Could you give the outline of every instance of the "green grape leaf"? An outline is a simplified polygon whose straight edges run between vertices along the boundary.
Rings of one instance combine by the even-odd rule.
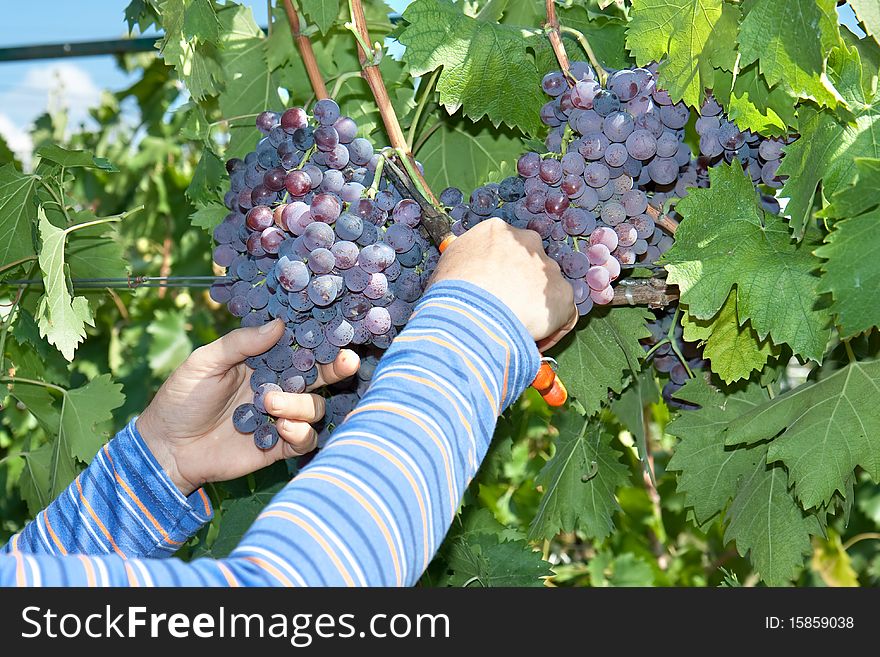
[[[654,585],[654,575],[650,564],[641,557],[628,552],[616,555],[607,550],[602,550],[589,560],[587,567],[590,577],[590,585],[594,587],[645,587]]]
[[[639,65],[645,65],[655,61],[662,61],[659,73],[661,86],[667,89],[674,101],[682,100],[692,107],[699,107],[705,89],[713,87],[714,72],[711,59],[714,50],[727,44],[732,45],[736,27],[736,9],[730,6],[724,13],[729,15],[722,19],[723,0],[636,0],[633,4],[626,40],[627,47]]]
[[[219,98],[219,105],[222,115],[227,118],[248,115],[254,115],[267,109],[280,109],[283,105],[278,93],[279,81],[269,68],[267,60],[267,39],[255,22],[249,7],[234,4],[225,6],[218,12],[223,34],[222,53],[221,61],[223,70],[228,72],[226,88]],[[229,127],[230,139],[226,153],[226,157],[242,157],[251,150],[259,135],[252,120],[245,124]]]
[[[427,181],[431,189],[441,190],[452,185],[461,189],[473,189],[491,180],[491,173],[507,169],[512,173],[515,163],[522,151],[522,142],[505,130],[493,129],[487,121],[475,123],[463,120],[453,121],[444,121],[426,140],[416,154],[424,167]]]
[[[667,466],[668,470],[678,472],[677,491],[684,495],[685,504],[692,509],[698,524],[703,525],[722,512],[739,488],[739,483],[766,454],[753,449],[725,448],[723,433],[732,420],[752,410],[769,399],[765,390],[754,383],[736,392],[725,394],[710,386],[704,378],[690,379],[673,397],[698,405],[699,409],[682,412],[666,427],[666,431],[680,439]]]
[[[855,158],[854,161],[858,174],[852,185],[839,189],[831,199],[831,204],[827,206],[817,214],[821,217],[837,219],[845,219],[855,217],[874,209],[880,205],[880,158]]]
[[[223,205],[213,203],[203,206],[198,206],[195,212],[190,215],[191,225],[202,228],[209,232],[213,230],[217,225],[221,223],[229,212],[228,208]]]
[[[694,319],[685,311],[682,317],[683,339],[689,342],[701,342],[704,346],[703,356],[711,361],[711,370],[720,376],[726,384],[749,377],[754,370],[761,370],[769,357],[778,354],[779,350],[770,343],[769,339],[760,340],[748,320],[741,321],[737,312],[736,293],[731,293],[718,313],[709,320]]]
[[[816,307],[818,279],[812,272],[821,264],[809,251],[809,244],[791,244],[788,229],[782,219],[761,209],[752,182],[738,164],[734,165],[718,165],[710,169],[710,189],[694,189],[676,205],[677,210],[684,218],[676,234],[675,244],[665,255],[663,261],[669,274],[669,282],[679,286],[682,303],[686,304],[691,317],[708,320],[721,310],[732,288],[736,289],[736,310],[740,324],[748,319],[762,342],[769,335],[775,344],[788,343],[799,356],[820,362],[830,335],[828,310]]]
[[[559,7],[557,11],[561,24],[579,31],[586,37],[598,60],[605,68],[618,69],[630,67],[633,61],[626,49],[625,42],[625,37],[627,25],[625,21],[613,18],[591,19],[588,11],[585,7],[576,5],[568,8]],[[567,51],[572,59],[582,59],[580,46],[570,34],[562,33]]]
[[[550,575],[549,564],[542,559],[540,552],[532,551],[531,546],[523,540],[513,541],[501,541],[497,535],[479,533],[463,537],[450,545],[447,553],[448,565],[453,571],[446,584],[453,586],[508,587],[543,586],[542,578]]]
[[[225,179],[228,180],[224,162],[210,149],[204,148],[201,158],[194,171],[191,182],[186,191],[187,196],[197,205],[205,205],[217,200]]]
[[[126,277],[128,270],[128,263],[125,258],[123,247],[118,238],[116,231],[108,223],[76,231],[68,235],[66,250],[66,261],[69,267],[71,278],[97,278]],[[76,214],[77,218],[94,217],[90,212]]]
[[[880,325],[880,263],[876,258],[880,245],[880,177],[880,159],[857,159],[856,164],[860,173],[857,184],[839,191],[833,198],[833,204],[825,209],[824,216],[849,217],[834,223],[832,231],[825,238],[826,243],[815,251],[816,255],[827,260],[822,266],[824,272],[819,291],[832,293],[833,301],[829,309],[837,315],[842,338],[847,338]]]
[[[188,335],[188,325],[187,318],[182,312],[157,310],[153,319],[146,329],[147,333],[152,337],[148,352],[149,365],[154,374],[162,376],[169,374],[187,358],[192,350],[192,343]]]
[[[730,445],[773,439],[769,446],[768,462],[782,461],[788,469],[798,498],[806,509],[813,508],[830,501],[835,491],[845,493],[847,480],[856,467],[861,467],[876,480],[880,479],[880,442],[876,438],[880,433],[880,416],[877,412],[877,396],[880,391],[880,360],[866,362],[854,362],[815,383],[804,384],[778,397],[732,422],[727,432],[725,442]]]
[[[316,24],[322,34],[326,34],[335,21],[339,13],[340,7],[340,0],[301,0],[300,5],[305,16],[312,22]]]
[[[109,436],[101,431],[99,425],[112,419],[112,410],[122,405],[125,399],[121,384],[113,383],[109,374],[105,374],[92,379],[85,385],[66,392],[62,408],[59,435],[57,440],[66,444],[70,455],[85,463],[90,462]]]
[[[142,34],[152,26],[159,25],[159,18],[155,10],[150,4],[149,0],[131,0],[124,10],[124,17],[130,33],[136,24],[139,30]]]
[[[644,459],[646,452],[647,436],[644,411],[647,406],[659,401],[661,395],[651,368],[647,368],[634,379],[633,383],[617,398],[611,404],[611,409],[626,429],[635,437],[639,452],[639,458],[648,467]]]
[[[189,39],[195,38],[216,44],[220,37],[220,25],[213,0],[192,0],[185,9],[182,28],[184,36]]]
[[[716,83],[712,93],[725,109],[729,119],[735,122],[740,129],[744,130],[748,129],[766,136],[784,136],[797,129],[796,106],[799,100],[781,85],[770,88],[763,76],[758,72],[757,65],[753,64],[740,71],[734,83],[732,73],[725,71],[716,71]]]
[[[760,70],[771,86],[784,84],[800,97],[814,100],[822,105],[834,106],[842,99],[826,73],[826,53],[840,42],[834,0],[752,0],[741,23],[738,37],[739,51],[743,66],[758,61]]]
[[[184,81],[191,96],[197,100],[202,100],[219,92],[226,78],[224,68],[221,64],[217,48],[212,44],[196,39],[189,39],[180,32],[166,31],[165,37],[159,42],[160,52],[166,64],[174,67],[180,77]]]
[[[626,372],[644,356],[644,350],[639,341],[651,335],[644,323],[654,316],[644,309],[619,307],[603,313],[595,309],[587,318],[581,319],[579,326],[554,348],[553,354],[559,365],[561,378],[568,390],[583,406],[587,415],[592,415],[607,401],[609,390],[620,393],[627,383]]]
[[[804,556],[811,552],[810,536],[822,532],[817,519],[814,515],[806,515],[787,488],[787,475],[783,467],[767,465],[762,458],[758,458],[749,472],[743,476],[738,493],[731,504],[726,515],[727,526],[724,535],[724,542],[735,541],[738,552],[743,556],[747,555],[754,568],[768,585],[781,586],[789,583],[804,565]],[[767,448],[762,446],[754,449],[763,452]]]
[[[541,78],[529,49],[542,52],[550,49],[544,37],[537,33],[526,33],[520,28],[481,21],[464,14],[459,7],[448,0],[414,0],[402,14],[406,23],[397,38],[407,48],[404,57],[412,75],[420,76],[443,67],[437,85],[441,104],[452,114],[462,107],[464,114],[475,121],[486,115],[496,127],[502,123],[531,135],[542,130],[538,109],[546,102],[540,86]]]
[[[853,182],[857,174],[855,159],[861,157],[880,158],[880,105],[876,92],[865,95],[863,87],[863,69],[856,49],[841,47],[833,50],[829,59],[829,64],[837,86],[852,111],[852,119],[846,122],[832,113],[805,105],[800,107],[799,128],[801,137],[785,148],[785,154],[777,175],[788,177],[778,195],[790,199],[784,211],[789,217],[793,233],[799,239],[803,236],[810,218],[818,185],[822,182],[822,195],[827,199]]]
[[[59,459],[51,443],[47,443],[34,450],[27,451],[20,454],[24,461],[24,466],[19,483],[22,498],[27,502],[30,513],[35,515],[45,508],[59,495],[65,490],[78,474],[79,470],[74,459],[68,457]]]
[[[880,5],[874,0],[848,0],[848,4],[852,7],[857,17],[864,27],[867,34],[871,35],[876,42],[880,45]]]
[[[61,414],[55,404],[55,399],[49,388],[35,384],[21,383],[16,383],[9,392],[14,398],[25,406],[27,410],[50,435],[56,435],[60,426]]]
[[[94,321],[85,296],[72,297],[68,291],[65,268],[65,244],[68,231],[60,229],[51,224],[40,206],[38,211],[40,236],[42,241],[42,247],[39,257],[39,264],[43,273],[44,293],[37,312],[37,317],[41,335],[58,349],[68,361],[72,361],[75,350],[86,335],[85,328],[86,324],[94,326]]]
[[[15,321],[10,330],[13,341],[18,343],[30,356],[29,362],[36,360],[39,364],[37,369],[29,369],[27,374],[17,373],[28,378],[40,378],[58,385],[66,386],[69,379],[68,363],[58,351],[50,346],[40,337],[38,325],[33,315],[28,309],[20,307]],[[12,358],[17,367],[21,365]]]
[[[620,508],[616,499],[616,489],[630,481],[628,469],[618,461],[620,454],[610,446],[611,437],[598,427],[589,428],[589,420],[570,410],[557,416],[559,433],[554,455],[544,466],[536,478],[536,483],[542,486],[544,491],[539,507],[529,529],[529,540],[551,538],[560,532],[579,530],[591,538],[600,540],[610,535],[614,528],[613,515]]]
[[[37,208],[33,200],[35,189],[38,183],[36,176],[21,174],[12,163],[0,167],[0,265],[8,263],[35,254],[34,241],[34,232],[37,216]]]
[[[57,163],[66,168],[76,168],[97,169],[110,172],[117,172],[118,170],[110,161],[105,158],[95,156],[87,151],[79,150],[69,150],[55,144],[46,144],[37,149],[36,154],[47,160]]]
[[[272,9],[271,20],[273,24],[273,28],[267,39],[267,61],[270,69],[274,70],[287,65],[298,60],[299,56],[296,44],[289,28],[285,10],[280,2]]]

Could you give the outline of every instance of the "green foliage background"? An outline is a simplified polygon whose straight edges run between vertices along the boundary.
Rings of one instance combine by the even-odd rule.
[[[689,339],[704,341],[712,375],[691,380],[679,394],[700,409],[676,413],[659,400],[660,379],[641,359],[649,312],[631,307],[592,313],[556,352],[575,403],[552,413],[531,390],[501,418],[491,450],[441,551],[422,580],[430,586],[827,585],[877,585],[880,580],[880,424],[878,420],[880,325],[880,163],[878,81],[880,18],[869,0],[850,1],[865,34],[861,39],[838,24],[834,0],[571,0],[557,5],[561,23],[587,37],[600,61],[611,69],[662,60],[659,77],[674,99],[698,108],[709,88],[740,126],[766,135],[801,134],[784,156],[784,218],[764,214],[749,182],[736,167],[716,166],[709,189],[693,192],[676,208],[684,218],[664,268],[681,293],[679,318]],[[210,0],[133,0],[124,15],[131,30],[162,30],[156,53],[120,58],[118,64],[139,77],[129,89],[106,95],[92,112],[99,129],[73,128],[62,113],[44,114],[32,130],[36,152],[25,167],[0,143],[0,541],[10,537],[67,485],[111,434],[144,407],[161,382],[190,351],[233,328],[232,318],[200,289],[77,290],[69,279],[137,275],[202,275],[212,272],[210,231],[223,217],[224,159],[250,151],[258,138],[252,116],[260,110],[314,102],[282,9],[275,6],[268,36],[257,26],[247,6]],[[433,189],[473,186],[508,175],[519,153],[540,143],[541,76],[556,65],[542,26],[544,5],[536,0],[415,0],[393,25],[382,2],[365,1],[372,39],[394,38],[406,48],[401,61],[386,55],[380,66],[396,112]],[[299,4],[323,74],[341,106],[379,144],[386,143],[380,117],[358,70],[355,42],[344,26],[349,10],[340,0],[305,0]],[[225,555],[297,465],[276,465],[239,481],[208,486],[217,518],[183,549],[182,556]],[[137,124],[124,120],[119,106],[131,98],[139,110]],[[571,57],[584,58],[577,39],[567,30],[563,40]],[[42,276],[44,286],[3,285],[4,281]]]

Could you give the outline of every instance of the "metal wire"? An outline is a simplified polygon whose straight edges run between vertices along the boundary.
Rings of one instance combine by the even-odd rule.
[[[222,276],[198,275],[194,276],[137,276],[122,278],[80,278],[71,280],[75,289],[104,289],[108,288],[119,289],[160,288],[207,288],[217,283],[233,282],[232,277]],[[0,285],[11,287],[34,285],[43,285],[43,279],[0,280]]]

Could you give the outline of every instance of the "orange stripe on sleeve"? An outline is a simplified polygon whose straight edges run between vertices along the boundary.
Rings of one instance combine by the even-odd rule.
[[[48,531],[52,539],[55,544],[59,549],[64,556],[68,554],[66,549],[57,536],[52,527],[49,518],[49,511],[52,507],[48,507],[43,514],[43,518]]]
[[[79,492],[79,497],[86,509],[101,531],[108,540],[116,553],[121,557],[126,558],[124,552],[120,550],[107,528],[100,520],[84,495],[80,479],[79,475],[75,480],[76,485]]]
[[[253,563],[262,569],[270,573],[285,586],[290,587],[294,587],[295,585],[292,581],[285,576],[281,571],[271,564],[264,560],[256,557],[246,556],[244,559]]]
[[[80,559],[84,566],[87,580],[87,586],[94,587],[97,585],[97,580],[95,570],[93,565],[87,557],[83,555],[73,555]]]

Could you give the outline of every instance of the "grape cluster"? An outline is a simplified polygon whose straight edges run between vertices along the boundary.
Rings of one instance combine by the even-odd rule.
[[[702,355],[702,349],[696,342],[688,342],[683,339],[683,329],[680,322],[673,323],[678,317],[677,306],[673,305],[661,310],[654,311],[655,319],[646,325],[652,334],[641,341],[651,363],[658,374],[669,376],[662,390],[662,397],[669,406],[685,410],[692,410],[698,406],[672,397],[686,382],[694,371],[700,370],[709,365]]]
[[[253,152],[226,162],[231,184],[224,201],[230,212],[214,231],[214,261],[228,272],[226,280],[211,287],[211,297],[241,319],[241,326],[257,326],[280,317],[287,327],[279,342],[265,353],[246,360],[253,371],[250,381],[254,400],[235,409],[233,420],[237,430],[253,434],[258,447],[268,450],[278,442],[277,430],[263,403],[269,391],[302,392],[318,378],[318,364],[332,363],[342,348],[355,348],[363,358],[357,379],[328,401],[325,424],[330,427],[352,409],[367,387],[379,353],[389,347],[399,328],[406,323],[440,255],[419,231],[423,212],[415,200],[405,199],[383,178],[375,179],[379,155],[368,140],[357,137],[357,124],[342,114],[333,99],[318,100],[312,116],[297,106],[280,113],[265,111],[256,118],[256,127],[264,134]]]

